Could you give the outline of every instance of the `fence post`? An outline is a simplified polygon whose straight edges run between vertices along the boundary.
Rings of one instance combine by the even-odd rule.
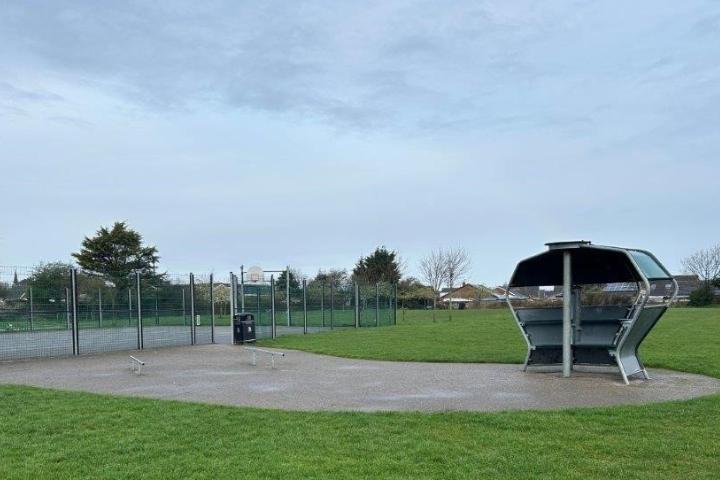
[[[32,287],[29,287],[29,330],[32,331],[33,329],[34,312],[33,299],[33,291]]]
[[[360,323],[360,318],[359,295],[359,284],[355,281],[354,286],[355,312],[355,328],[358,328]]]
[[[186,298],[184,286],[181,286],[182,296],[182,300],[183,320],[183,325],[187,325],[186,316]]]
[[[376,299],[375,306],[375,326],[378,327],[379,325],[379,283],[375,283],[375,301]]]
[[[286,306],[287,326],[290,327],[291,325],[291,319],[290,296],[290,267],[286,265]]]
[[[331,283],[330,288],[330,325],[331,331],[334,327],[334,284]]]
[[[195,345],[196,341],[195,311],[195,291],[194,274],[190,272],[189,276],[190,288],[190,306],[191,328],[191,345]]]
[[[137,316],[137,328],[138,350],[144,349],[143,327],[142,312],[141,290],[141,286],[140,271],[135,271],[136,294]]]
[[[99,323],[99,328],[102,328],[103,319],[102,298],[102,289],[98,289],[98,308],[99,320],[98,325]]]
[[[132,289],[128,287],[128,315],[129,313],[128,323],[129,327],[131,325],[132,315]]]
[[[159,287],[155,286],[154,285],[155,299],[155,322],[156,326],[160,326],[159,317]]]
[[[240,286],[240,296],[241,312],[245,312],[245,308],[244,281],[244,265],[241,265]],[[235,283],[235,288],[237,291],[237,280]]]
[[[271,275],[270,279],[270,283],[271,317],[271,336],[274,340],[277,334],[276,329],[276,323],[275,300],[275,292],[274,275]]]
[[[214,277],[211,272],[209,279],[210,285],[209,287],[211,312],[211,343],[215,343],[215,314],[214,291]]]
[[[324,282],[321,286],[320,308],[321,310],[321,324],[324,329],[325,326],[325,320],[324,303],[325,287]]]
[[[65,288],[66,311],[66,325],[67,329],[71,329],[72,327],[71,313],[70,292],[70,288]],[[72,283],[72,273],[70,273],[71,279],[71,285]],[[73,348],[73,354],[74,352],[74,346]],[[74,333],[73,336],[74,338]]]
[[[232,328],[232,320],[235,313],[236,291],[236,286],[235,277],[233,273],[234,272],[230,272],[230,288],[231,292],[230,293],[230,324]]]
[[[304,312],[303,319],[304,325],[303,329],[303,333],[307,335],[307,329],[308,325],[307,324],[308,320],[307,303],[307,283],[306,279],[303,279],[302,285],[303,289],[303,314]]]
[[[73,346],[73,354],[78,355],[80,354],[79,337],[78,327],[77,308],[77,270],[73,268],[71,272],[72,305],[71,316],[72,314],[72,324]]]
[[[397,283],[393,284],[393,315],[393,324],[397,326],[397,312],[398,292]]]
[[[261,308],[261,296],[260,287],[256,285],[256,309],[257,315],[256,322],[258,323],[260,322],[262,317]]]

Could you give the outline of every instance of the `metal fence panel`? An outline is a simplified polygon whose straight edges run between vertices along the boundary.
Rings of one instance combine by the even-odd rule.
[[[213,306],[215,289],[211,281],[212,275],[195,275],[195,344],[208,344],[213,343],[214,334],[213,329],[214,320],[213,315],[214,310]]]
[[[162,280],[157,282],[141,282],[142,287],[143,347],[148,348],[170,346],[182,346],[191,344],[191,327],[192,319],[191,314],[190,281],[189,274],[169,274],[164,276]]]
[[[231,299],[239,313],[241,304],[255,317],[258,338],[273,337],[273,315],[276,335],[311,333],[331,329],[393,325],[396,317],[396,286],[389,284],[325,284],[311,282],[287,289],[287,285],[269,282],[243,285],[232,299],[232,283],[230,278],[216,279],[211,275],[140,275],[123,273],[100,275],[76,271],[74,278],[67,264],[49,264],[30,269],[0,267],[0,360],[44,356],[56,356],[170,346],[216,343],[231,343]]]
[[[118,274],[102,278],[98,276],[78,272],[77,279],[77,316],[79,353],[83,355],[112,351],[137,349],[139,340],[138,317],[138,293],[135,275]]]
[[[41,266],[35,269],[19,267],[0,267],[0,360],[53,356],[66,356],[73,354],[73,338],[71,326],[71,314],[72,300],[69,270],[65,267]]]

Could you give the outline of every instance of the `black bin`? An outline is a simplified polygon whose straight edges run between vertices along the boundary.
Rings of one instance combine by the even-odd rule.
[[[233,343],[236,344],[251,343],[256,341],[256,328],[253,314],[249,313],[240,313],[233,316]]]

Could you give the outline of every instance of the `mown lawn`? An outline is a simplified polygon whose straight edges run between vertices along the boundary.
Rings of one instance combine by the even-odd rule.
[[[307,413],[223,407],[5,386],[0,388],[0,479],[233,478],[348,478],[454,478],[689,479],[716,479],[720,470],[720,396],[644,406],[580,409],[551,412],[464,413]],[[273,344],[354,356],[441,361],[520,361],[524,352],[524,345],[506,311],[463,312],[452,321],[428,322],[427,313],[406,314],[405,323],[396,327],[282,338]],[[644,354],[648,364],[720,376],[720,310],[672,310],[648,339]]]
[[[447,320],[447,311],[439,311],[434,322],[430,311],[409,311],[398,315],[398,326],[390,328],[366,329],[332,332],[302,336],[286,336],[260,342],[267,346],[303,350],[343,357],[414,361],[522,363],[526,352],[525,343],[509,311],[504,309],[453,311],[453,321]],[[641,348],[641,355],[648,367],[668,368],[720,377],[720,308],[674,308],[669,310],[650,334]]]
[[[452,322],[446,319],[447,312],[438,313],[437,322],[432,322],[431,311],[415,311],[405,312],[405,321],[398,312],[398,326],[392,327],[354,329],[301,336],[283,336],[273,341],[265,340],[260,343],[267,346],[304,350],[343,357],[414,361],[522,363],[525,355],[525,344],[508,310],[470,310],[454,312]]]

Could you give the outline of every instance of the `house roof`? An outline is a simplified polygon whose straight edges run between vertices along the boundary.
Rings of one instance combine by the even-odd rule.
[[[678,284],[678,296],[685,297],[690,295],[690,293],[700,287],[701,281],[697,275],[678,275],[674,277]]]
[[[466,283],[458,287],[452,289],[446,288],[440,291],[439,299],[441,300],[461,290],[469,287],[479,292],[490,291],[489,288],[481,284],[472,284]],[[455,298],[452,299],[455,300]]]

